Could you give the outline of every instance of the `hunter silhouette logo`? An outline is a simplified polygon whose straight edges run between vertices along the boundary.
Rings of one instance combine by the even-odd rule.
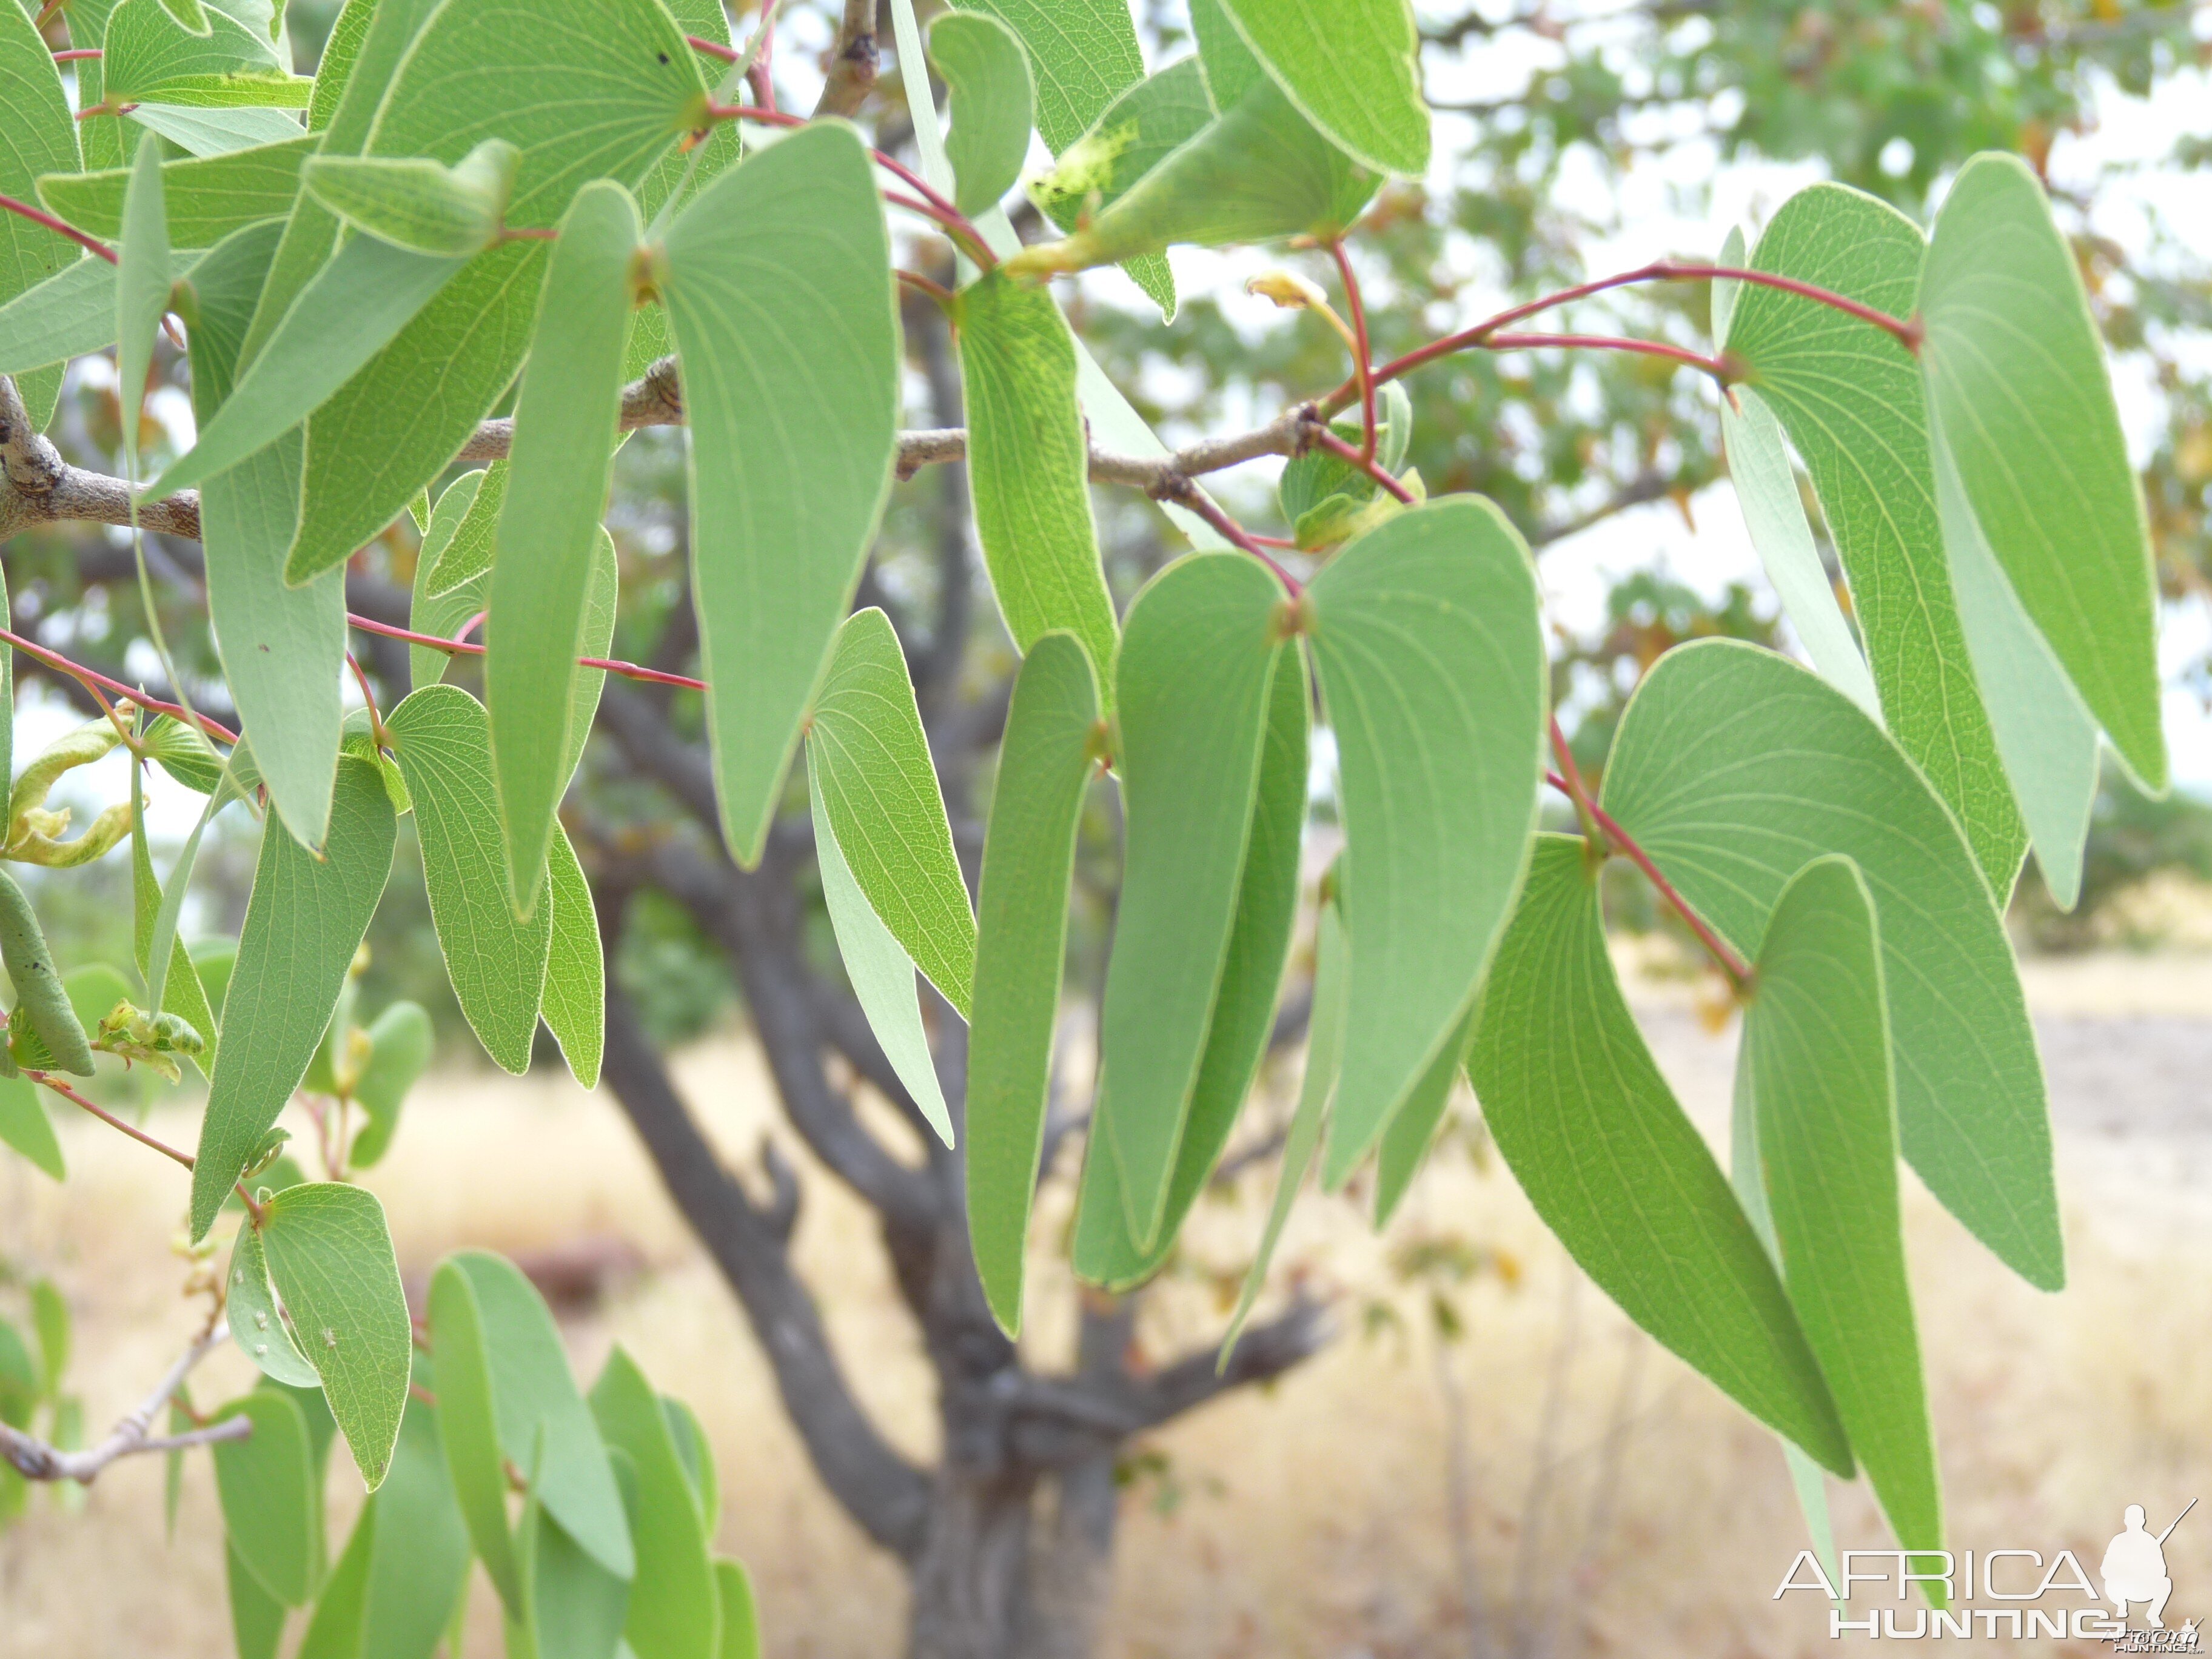
[[[2194,1498],[2164,1531],[2154,1536],[2146,1530],[2146,1510],[2140,1504],[2129,1504],[2124,1514],[2124,1529],[2112,1539],[2100,1565],[2105,1595],[2124,1622],[2131,1603],[2147,1603],[2147,1625],[2153,1629],[2165,1629],[2161,1615],[2172,1592],[2172,1581],[2166,1570],[2163,1544],[2197,1503]]]

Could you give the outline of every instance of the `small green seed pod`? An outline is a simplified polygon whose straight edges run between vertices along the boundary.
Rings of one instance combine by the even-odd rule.
[[[94,1071],[89,1040],[70,1002],[31,905],[13,877],[0,869],[0,958],[17,993],[14,1020],[25,1023],[54,1060],[55,1068],[88,1077]]]

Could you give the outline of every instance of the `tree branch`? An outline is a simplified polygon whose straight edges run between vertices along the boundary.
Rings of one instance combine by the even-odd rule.
[[[814,116],[837,115],[850,118],[859,111],[877,82],[880,56],[876,32],[877,0],[844,0],[842,19],[830,60],[824,87],[814,111]]]
[[[46,1481],[73,1480],[88,1486],[107,1465],[120,1457],[245,1438],[252,1432],[252,1419],[241,1417],[173,1437],[149,1437],[153,1419],[177,1392],[197,1364],[228,1337],[228,1326],[218,1318],[181,1355],[155,1388],[100,1443],[82,1451],[64,1451],[21,1431],[0,1422],[0,1454],[27,1480]]]

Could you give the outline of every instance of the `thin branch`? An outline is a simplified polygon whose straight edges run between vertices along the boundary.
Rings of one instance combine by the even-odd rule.
[[[25,1067],[23,1075],[58,1094],[118,1131],[172,1159],[188,1170],[195,1168],[196,1158],[142,1131],[101,1107],[47,1071]]]
[[[858,112],[876,83],[881,57],[875,32],[877,0],[844,0],[839,29],[832,51],[823,91],[814,110],[815,116],[836,115],[851,117]]]
[[[217,1317],[163,1376],[157,1386],[99,1445],[80,1451],[65,1451],[0,1422],[0,1453],[26,1479],[43,1481],[73,1480],[88,1486],[108,1464],[125,1455],[176,1449],[248,1437],[252,1431],[252,1419],[241,1416],[173,1437],[150,1437],[153,1419],[177,1393],[191,1370],[228,1335],[227,1325]]]
[[[0,209],[23,217],[73,241],[112,264],[118,264],[118,255],[104,244],[58,218],[13,197],[0,195]]]
[[[102,689],[126,697],[149,712],[163,714],[190,724],[196,724],[208,735],[231,744],[238,741],[237,734],[214,720],[157,698],[71,660],[40,642],[0,627],[0,639],[36,658],[46,665],[79,681],[98,698]]]
[[[1741,993],[1751,983],[1752,970],[1747,963],[1703,920],[1637,842],[1603,809],[1585,796],[1582,803],[1590,817],[1619,851],[1636,865],[1667,902],[1693,933],[1736,992]],[[1577,793],[1558,773],[1547,772],[1547,781],[1572,799]]]
[[[363,631],[452,654],[485,655],[487,646],[459,638],[447,638],[418,632],[349,611],[348,624]],[[595,668],[635,680],[701,690],[708,689],[706,681],[620,659],[586,656],[575,659],[580,666]],[[464,634],[483,618],[481,614],[463,626]],[[369,695],[365,681],[362,686],[365,696]]]
[[[1723,385],[1740,377],[1725,358],[1697,352],[1669,343],[1617,336],[1551,333],[1498,333],[1480,343],[1479,349],[1497,351],[1553,349],[1612,350],[1656,356],[1699,369]]]
[[[1377,437],[1375,385],[1372,373],[1371,346],[1361,289],[1344,241],[1340,236],[1328,244],[1344,288],[1353,339],[1354,370],[1362,409],[1363,440],[1358,453],[1362,463],[1372,463],[1376,451]]]

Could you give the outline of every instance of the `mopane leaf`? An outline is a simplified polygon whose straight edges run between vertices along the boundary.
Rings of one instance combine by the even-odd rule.
[[[1249,1269],[1222,1343],[1224,1365],[1265,1285],[1267,1273],[1297,1193],[1322,1134],[1327,1110],[1338,1079],[1348,1006],[1349,947],[1341,906],[1332,898],[1324,898],[1317,919],[1309,1042],[1299,1097],[1285,1139],[1275,1194]]]
[[[1540,784],[1549,673],[1532,562],[1525,544],[1493,503],[1462,496],[1401,514],[1347,547],[1310,586],[1310,637],[1325,708],[1338,744],[1346,850],[1343,870],[1352,948],[1350,1006],[1342,1068],[1322,1171],[1325,1186],[1338,1186],[1374,1145],[1405,1098],[1463,1020],[1524,868]]]
[[[482,704],[459,687],[438,684],[410,693],[386,718],[394,751],[413,801],[433,921],[459,1003],[486,1051],[503,1068],[519,1076],[528,1069],[550,944],[550,913],[539,908],[524,922],[514,916],[491,769],[489,720]]]
[[[62,265],[58,271],[0,307],[0,373],[21,375],[115,344],[117,337],[116,267],[105,261],[89,258]]]
[[[300,135],[299,121],[284,109],[264,107],[191,107],[147,102],[136,106],[125,119],[131,126],[152,131],[191,156],[209,157],[286,142]],[[86,161],[97,163],[110,158],[95,155],[88,143]]]
[[[227,1546],[225,1552],[226,1583],[235,1649],[240,1659],[276,1659],[287,1615],[286,1605],[268,1593],[243,1561],[234,1546]]]
[[[354,757],[340,757],[325,852],[319,859],[276,825],[264,829],[254,879],[222,1010],[225,1038],[211,1082],[193,1177],[191,1233],[203,1237],[234,1182],[297,1086],[320,1039],[389,872],[396,828],[392,805],[376,768]]]
[[[1753,950],[1784,885],[1809,858],[1844,852],[1858,864],[1880,908],[1884,961],[1890,987],[1902,1150],[1936,1197],[2017,1273],[2044,1289],[2063,1284],[2063,1264],[2043,1077],[2013,957],[1996,906],[1955,822],[1899,748],[1840,692],[1778,654],[1735,642],[1712,641],[1669,652],[1641,683],[1622,720],[1604,776],[1603,804],[1711,925],[1741,950]]]
[[[825,803],[825,790],[815,750],[809,746],[809,775],[817,862],[825,905],[854,994],[893,1069],[922,1114],[947,1146],[953,1145],[954,1133],[916,1001],[914,959],[880,919],[855,879]]]
[[[1675,1101],[1637,1030],[1607,955],[1595,868],[1579,837],[1539,836],[1525,888],[1483,987],[1468,1066],[1491,1133],[1531,1204],[1587,1273],[1642,1328],[1716,1382],[1747,1410],[1842,1476],[1853,1469],[1850,1441],[1771,1261],[1704,1141]]]
[[[701,1523],[710,1540],[720,1522],[720,1509],[719,1480],[713,1447],[695,1412],[683,1401],[664,1395],[659,1403],[700,1516]]]
[[[157,0],[124,0],[111,14],[102,42],[103,96],[112,105],[154,103],[185,108],[250,106],[305,108],[311,94],[312,81],[290,75],[280,65],[273,43],[221,11],[209,10],[210,33],[195,34],[174,20]]]
[[[185,157],[161,164],[169,240],[173,249],[208,248],[249,224],[288,215],[296,195],[303,161],[316,150],[316,138],[300,137],[211,157]],[[127,169],[110,169],[99,172],[49,174],[37,180],[38,197],[55,213],[96,237],[119,235]]]
[[[2140,489],[2124,445],[2101,337],[2088,307],[2074,254],[2054,223],[2041,185],[2018,157],[1984,154],[1961,169],[1937,217],[1919,295],[1925,333],[1921,356],[1932,412],[1989,546],[2026,611],[2131,769],[2154,791],[2167,781],[2156,650],[2156,584]]]
[[[635,1571],[635,1559],[621,1498],[601,1437],[569,1371],[561,1338],[542,1299],[519,1271],[499,1256],[466,1250],[448,1258],[440,1274],[453,1271],[467,1279],[482,1332],[501,1455],[520,1470],[534,1470],[532,1491],[585,1552],[617,1578],[628,1579]]]
[[[410,1323],[384,1211],[376,1196],[358,1187],[331,1182],[290,1186],[267,1200],[261,1231],[270,1276],[292,1318],[304,1352],[321,1378],[325,1400],[369,1491],[384,1480],[406,1399],[411,1355]]]
[[[1759,285],[1746,285],[1735,301],[1723,349],[1747,368],[1751,385],[1780,420],[1805,461],[1844,568],[1887,727],[1959,817],[1990,885],[2008,894],[2026,842],[1958,622],[1934,494],[1924,398],[1915,361],[1888,333],[1811,300]],[[1821,183],[1792,196],[1772,219],[1751,256],[1750,266],[1820,285],[1899,318],[1912,313],[1926,248],[1918,228],[1887,204],[1841,185]]]
[[[628,1353],[617,1344],[590,1397],[601,1435],[610,1448],[627,1455],[637,1477],[633,1522],[638,1565],[631,1589],[623,1634],[638,1659],[716,1659],[720,1607],[707,1534],[659,1397]]]
[[[690,440],[691,548],[716,782],[726,837],[741,864],[757,863],[811,694],[848,605],[888,491],[896,448],[900,360],[887,233],[866,152],[849,128],[827,124],[799,131],[715,179],[678,217],[668,233],[658,284],[679,346]]]
[[[720,1644],[717,1659],[761,1659],[763,1649],[756,1601],[750,1579],[743,1565],[734,1559],[718,1559],[714,1567],[720,1607]]]
[[[308,131],[319,133],[329,127],[361,58],[371,25],[382,0],[346,0],[332,24],[314,71],[314,86],[308,108]]]
[[[1102,1011],[1101,1061],[1114,1097],[1104,1134],[1117,1158],[1132,1243],[1148,1249],[1158,1232],[1233,930],[1267,723],[1267,699],[1285,630],[1283,589],[1257,562],[1240,554],[1198,554],[1177,562],[1148,584],[1132,605],[1116,669],[1125,834],[1124,878]]]
[[[294,1659],[359,1659],[367,1585],[377,1526],[377,1509],[373,1501],[365,1505],[338,1559],[324,1583]]]
[[[371,1044],[370,1053],[353,1085],[351,1097],[368,1117],[348,1149],[349,1163],[356,1170],[369,1168],[380,1160],[391,1144],[406,1097],[429,1064],[434,1048],[434,1030],[429,1014],[417,1004],[402,1000],[387,1006],[365,1030]]]
[[[325,840],[343,718],[340,687],[346,644],[343,574],[334,570],[301,588],[285,584],[284,562],[296,523],[301,462],[301,438],[295,429],[208,482],[201,494],[210,613],[227,680],[277,814],[292,834],[310,848]],[[204,431],[233,392],[239,352],[280,235],[273,221],[234,233],[203,259],[191,273],[188,303],[195,413]]]
[[[1209,125],[1215,113],[1208,100],[1204,76],[1195,58],[1183,58],[1128,88],[1110,104],[1085,134],[1061,154],[1057,167],[1031,185],[1031,195],[1062,231],[1072,231],[1115,200],[1173,151]]]
[[[498,520],[485,684],[500,816],[514,912],[529,916],[538,902],[555,810],[573,769],[571,718],[589,580],[606,505],[619,410],[622,364],[632,308],[630,270],[641,233],[636,206],[622,185],[600,180],[580,190],[562,222],[543,291],[534,344],[520,387],[507,489]]]
[[[308,283],[244,371],[213,420],[199,430],[194,447],[167,468],[151,492],[165,495],[216,476],[292,430],[343,385],[415,317],[467,262],[459,258],[416,252],[372,236],[356,236]],[[288,558],[287,575],[303,581],[321,571],[298,568]]]
[[[983,1289],[1001,1328],[1018,1334],[1021,1322],[1024,1255],[1047,1109],[1053,1041],[1060,1009],[1073,860],[1085,791],[1100,756],[1097,685],[1085,651],[1071,635],[1048,633],[1034,644],[1016,678],[991,801],[981,870],[965,1112],[967,1199],[970,1241]]]
[[[1802,501],[1782,427],[1754,389],[1739,386],[1720,402],[1721,428],[1729,469],[1754,549],[1795,629],[1818,671],[1878,721],[1882,714],[1873,680],[1823,568]]]
[[[434,1273],[428,1292],[428,1322],[437,1358],[440,1442],[453,1492],[472,1547],[512,1617],[523,1608],[522,1589],[506,1510],[507,1480],[484,1321],[470,1273],[450,1258]]]
[[[302,171],[305,188],[326,208],[354,226],[403,247],[428,253],[462,257],[479,252],[496,239],[513,185],[520,152],[502,139],[485,139],[451,167],[427,159],[333,155],[312,158]]]
[[[927,52],[949,88],[952,128],[945,147],[957,184],[954,202],[963,214],[974,215],[997,204],[1012,187],[1027,157],[1030,129],[1031,82],[1028,58],[1018,40],[1004,26],[985,14],[953,12],[940,16],[932,27]]]
[[[240,1227],[234,1243],[225,1285],[225,1312],[234,1341],[261,1372],[278,1382],[299,1388],[319,1388],[320,1376],[301,1352],[277,1304],[259,1231],[247,1224]]]
[[[1262,241],[1302,233],[1326,239],[1349,226],[1372,194],[1379,178],[1322,138],[1271,82],[1262,83],[1146,174],[1082,230],[1063,241],[1032,246],[1006,262],[1008,275],[1024,276],[1072,270],[1161,251],[1177,243],[1212,245]]]
[[[585,181],[602,177],[634,186],[680,134],[696,124],[705,90],[695,56],[659,0],[477,0],[438,7],[398,67],[362,154],[458,162],[487,135],[506,139],[522,152],[505,222],[512,228],[553,227]],[[528,240],[489,249],[423,310],[311,420],[301,529],[291,566],[295,580],[341,562],[398,515],[440,473],[515,375],[527,347],[545,261],[543,245]]]
[[[977,528],[1000,608],[1018,649],[1024,650],[1048,629],[1066,629],[1083,641],[1102,679],[1109,673],[1117,637],[1113,607],[1101,566],[1089,495],[1086,436],[1075,396],[1076,362],[1069,326],[1046,289],[993,271],[963,291],[958,301],[958,336],[969,447],[968,461]]]
[[[1267,73],[1230,20],[1222,0],[1189,0],[1192,27],[1212,106],[1218,112],[1235,105],[1255,85],[1267,77]]]
[[[466,1586],[471,1544],[447,1470],[441,1439],[439,1415],[419,1397],[410,1395],[387,1477],[372,1500],[375,1519],[365,1583],[361,1631],[361,1659],[430,1659]],[[416,1381],[435,1398],[440,1380],[425,1356],[416,1357]]]
[[[902,649],[886,614],[872,606],[853,615],[839,629],[810,724],[812,774],[854,878],[886,927],[964,1018],[969,1010],[976,928]]]
[[[558,1043],[576,1081],[587,1091],[597,1086],[604,1049],[605,967],[596,912],[586,877],[565,830],[556,822],[547,853],[547,887],[551,907],[550,943],[539,1013]]]
[[[20,9],[14,15],[0,15],[0,191],[21,201],[33,198],[40,175],[75,172],[81,165],[75,122],[51,50]],[[85,258],[75,243],[12,213],[0,228],[0,307],[76,264],[106,263]],[[42,428],[52,416],[60,378],[58,371],[19,386],[33,424]]]
[[[481,529],[487,546],[496,520],[495,509],[478,515],[474,507],[482,489],[491,487],[494,477],[504,478],[503,462],[490,469],[465,472],[440,494],[424,531],[416,564],[409,624],[411,631],[447,638],[484,611],[489,563],[464,580],[438,591],[435,578],[439,560],[465,526],[472,532]],[[412,643],[408,647],[411,684],[417,688],[440,681],[452,665],[453,654]]]
[[[1221,0],[1221,7],[1249,50],[1300,110],[1328,137],[1364,165],[1384,173],[1417,178],[1425,171],[1430,155],[1429,114],[1422,95],[1414,17],[1406,0]]]
[[[1310,687],[1301,653],[1287,649],[1279,656],[1269,699],[1267,730],[1232,932],[1161,1227],[1151,1249],[1140,1251],[1130,1239],[1115,1160],[1107,1158],[1087,1160],[1073,1253],[1078,1275],[1118,1290],[1149,1277],[1173,1248],[1175,1237],[1222,1154],[1262,1060],[1271,1032],[1296,913],[1307,788]]]
[[[1943,1529],[1938,1474],[1901,1231],[1890,1022],[1874,900],[1856,866],[1841,855],[1817,859],[1792,878],[1776,902],[1757,962],[1757,992],[1746,1013],[1741,1061],[1754,1102],[1757,1151],[1789,1297],[1825,1375],[1849,1438],[1902,1547],[1941,1551]]]
[[[509,1639],[518,1651],[535,1654],[535,1659],[618,1659],[630,1588],[629,1581],[611,1572],[580,1545],[549,1510],[534,1503],[527,1504],[518,1527],[527,1595],[527,1617],[520,1632],[510,1623]]]
[[[244,1415],[252,1422],[252,1432],[242,1439],[217,1442],[212,1454],[229,1548],[265,1594],[285,1606],[301,1606],[312,1597],[320,1569],[321,1500],[314,1482],[307,1425],[300,1408],[288,1395],[257,1389],[216,1413],[216,1421]]]
[[[1943,438],[1941,420],[1931,420],[1936,496],[1958,612],[1990,725],[2047,888],[2062,909],[2071,909],[2079,897],[2083,854],[2099,781],[2099,729],[2048,642],[2025,611],[2013,586],[1989,546]]]
[[[136,483],[143,408],[155,337],[172,295],[173,282],[157,140],[142,136],[126,191],[116,277],[118,397],[122,405],[121,431],[128,477]]]
[[[57,1182],[65,1179],[67,1167],[53,1127],[39,1097],[39,1091],[28,1079],[17,1076],[0,1079],[0,1144],[7,1145]]]
[[[428,569],[423,592],[430,599],[442,599],[465,585],[488,576],[494,562],[497,523],[504,501],[509,463],[501,459],[480,471],[465,475],[441,495],[419,559]]]
[[[1378,1148],[1374,1224],[1378,1231],[1386,1225],[1425,1158],[1449,1104],[1454,1085],[1461,1074],[1473,1030],[1472,1011],[1468,1019],[1442,1048],[1390,1121]]]

